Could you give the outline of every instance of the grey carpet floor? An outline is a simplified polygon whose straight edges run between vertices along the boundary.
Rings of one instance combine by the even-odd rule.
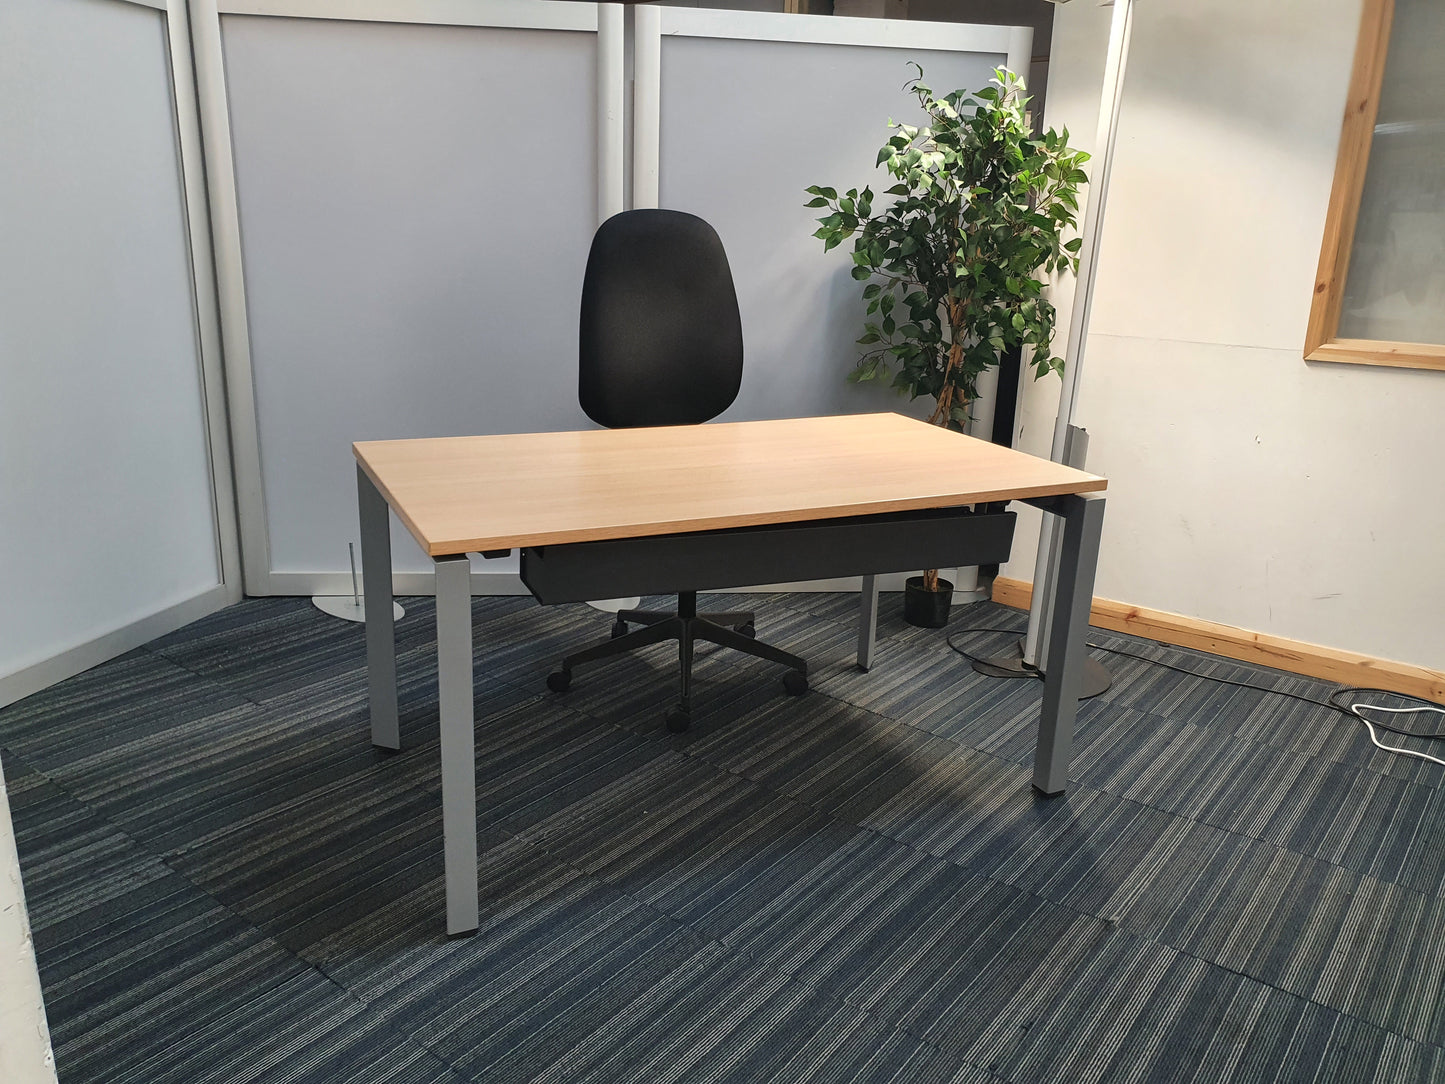
[[[876,667],[866,675],[852,667],[856,599],[845,595],[754,595],[760,636],[812,660],[813,693],[786,697],[776,668],[713,649],[699,653],[693,731],[668,735],[661,714],[675,696],[674,656],[666,646],[579,675],[568,695],[548,694],[542,680],[562,652],[606,633],[608,618],[584,607],[543,609],[524,599],[475,600],[482,930],[471,940],[444,939],[432,605],[412,598],[398,632],[404,752],[383,756],[368,745],[362,632],[292,599],[250,600],[1,711],[0,737],[61,1083],[679,1082],[1445,1081],[1445,768],[1376,752],[1352,721],[1308,705],[1113,657],[1114,688],[1082,707],[1069,796],[1042,800],[1028,785],[1040,685],[978,677],[937,633],[903,625],[896,596],[885,596]],[[1327,685],[1095,631],[1092,639],[1221,676],[1323,698]],[[1021,626],[1021,615],[983,603],[957,613],[952,626]],[[977,636],[969,646],[1001,651],[1006,638]]]

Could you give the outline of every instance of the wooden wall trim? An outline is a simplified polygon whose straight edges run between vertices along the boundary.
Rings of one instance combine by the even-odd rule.
[[[1377,117],[1393,22],[1395,0],[1364,0],[1354,61],[1308,323],[1303,355],[1309,361],[1445,370],[1445,345],[1339,338],[1339,326],[1349,266]]]
[[[1304,352],[1307,359],[1336,338],[1351,252],[1376,121],[1394,11],[1394,0],[1364,0],[1352,75],[1348,93],[1307,331]],[[1329,360],[1353,360],[1344,356]]]
[[[1445,345],[1402,343],[1369,340],[1337,339],[1318,346],[1306,355],[1306,361],[1348,362],[1383,366],[1445,370]]]
[[[1285,638],[1191,617],[1095,597],[1089,623],[1103,629],[1136,635],[1167,644],[1191,648],[1228,658],[1351,686],[1379,688],[1445,703],[1445,672]],[[1032,584],[1000,576],[993,583],[993,602],[1024,610],[1030,606]]]

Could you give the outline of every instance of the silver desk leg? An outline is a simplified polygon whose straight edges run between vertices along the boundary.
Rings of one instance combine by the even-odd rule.
[[[1052,620],[1049,627],[1048,658],[1033,781],[1034,788],[1050,796],[1066,791],[1077,704],[1082,681],[1088,627],[1105,504],[1103,497],[1084,495],[1059,498],[1053,509],[1064,520]]]
[[[447,919],[448,935],[472,934],[478,927],[478,869],[476,825],[472,633],[469,560],[465,554],[435,559],[440,743]]]
[[[864,671],[870,670],[875,647],[879,592],[876,575],[865,575],[862,579],[862,585],[860,599],[860,619],[857,658],[857,666]]]
[[[388,504],[358,463],[357,470],[358,501],[362,555],[366,645],[372,744],[381,748],[396,750],[400,749],[396,680],[395,643],[393,621],[392,571]]]

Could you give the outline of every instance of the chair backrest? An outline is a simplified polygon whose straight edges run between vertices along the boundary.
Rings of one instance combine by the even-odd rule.
[[[618,213],[603,223],[594,236],[586,269],[581,302],[579,388],[580,406],[591,419],[608,428],[621,428],[703,423],[719,415],[735,400],[741,384],[743,357],[741,320],[729,265],[718,233],[700,217],[672,210],[642,209]]]

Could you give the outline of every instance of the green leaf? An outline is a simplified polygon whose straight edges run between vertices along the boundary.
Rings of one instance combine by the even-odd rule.
[[[808,201],[805,205],[805,207],[814,208],[824,207],[828,205],[828,201],[824,198],[820,196]]]
[[[852,236],[853,274],[858,281],[881,276],[863,287],[865,352],[849,380],[889,379],[901,393],[917,398],[942,393],[944,354],[952,341],[962,344],[963,366],[950,375],[949,383],[971,397],[977,376],[996,364],[1005,343],[1031,346],[1031,366],[1040,376],[1063,365],[1050,355],[1056,314],[1040,293],[1042,276],[1075,267],[1081,243],[1060,235],[1076,226],[1085,155],[1068,146],[1068,136],[1051,130],[1035,137],[1023,123],[1028,98],[1018,77],[1000,68],[992,84],[972,95],[960,90],[937,96],[922,81],[922,68],[915,66],[918,77],[908,87],[927,117],[920,125],[889,121],[890,133],[874,159],[893,176],[886,191],[892,201],[877,210],[871,188],[848,189],[841,201],[834,189],[812,186],[806,191],[832,213],[820,219],[825,252]]]

